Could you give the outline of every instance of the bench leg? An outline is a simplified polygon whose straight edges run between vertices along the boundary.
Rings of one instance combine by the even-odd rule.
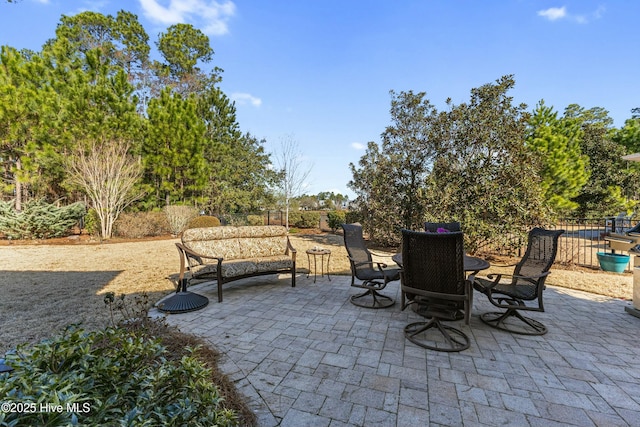
[[[292,282],[292,287],[295,287],[296,277],[296,272],[295,263],[294,263],[291,270]]]

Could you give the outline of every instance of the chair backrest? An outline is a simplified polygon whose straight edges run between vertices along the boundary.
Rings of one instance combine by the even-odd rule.
[[[406,230],[402,230],[402,246],[403,268],[401,285],[405,291],[411,294],[413,290],[419,290],[454,295],[465,295],[465,282],[463,233],[459,231],[446,233],[431,233]]]
[[[461,227],[460,222],[424,222],[424,228],[426,232],[433,232],[431,233],[437,232],[438,229],[445,229],[454,232],[461,231]]]
[[[350,258],[351,264],[353,270],[352,273],[357,276],[358,271],[368,271],[372,269],[372,256],[370,252],[367,248],[363,236],[363,230],[361,225],[357,223],[352,224],[342,224],[344,241],[345,247]]]
[[[531,276],[535,276],[549,271],[555,260],[557,253],[559,236],[564,233],[564,230],[548,230],[536,227],[529,232],[526,252],[515,268],[514,275]]]

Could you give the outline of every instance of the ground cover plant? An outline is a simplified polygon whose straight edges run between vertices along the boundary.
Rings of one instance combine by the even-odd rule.
[[[215,367],[218,353],[208,348],[196,338],[181,333],[160,320],[150,320],[146,315],[147,300],[139,302],[140,311],[130,311],[125,303],[124,295],[118,298],[109,292],[105,297],[112,319],[117,325],[96,331],[87,331],[76,325],[70,325],[59,335],[31,346],[24,345],[7,355],[7,362],[15,371],[0,378],[0,395],[4,404],[14,405],[16,410],[0,411],[0,425],[124,425],[137,426],[160,425],[229,426],[254,424],[254,417],[232,385]],[[114,311],[125,313],[123,320],[116,322]]]

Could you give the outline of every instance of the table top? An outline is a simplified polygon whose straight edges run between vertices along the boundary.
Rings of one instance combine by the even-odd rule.
[[[487,269],[490,267],[490,263],[483,259],[478,257],[471,256],[464,254],[464,271],[478,271]],[[392,260],[402,267],[402,253],[397,253],[392,256]]]
[[[328,249],[320,248],[312,248],[312,249],[305,250],[307,254],[322,255],[332,254],[330,253],[332,252]]]

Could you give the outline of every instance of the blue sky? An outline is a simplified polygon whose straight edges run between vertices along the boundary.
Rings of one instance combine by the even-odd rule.
[[[136,14],[153,42],[170,25],[180,22],[189,23],[207,34],[216,53],[212,64],[224,69],[221,88],[236,101],[239,127],[266,141],[267,151],[277,150],[285,137],[296,140],[310,171],[306,192],[334,191],[354,197],[347,184],[351,177],[348,165],[359,160],[368,141],[380,142],[380,135],[389,124],[390,90],[424,91],[433,104],[442,110],[449,96],[455,104],[468,100],[470,89],[513,73],[517,85],[511,93],[516,103],[525,102],[532,110],[540,99],[560,112],[570,103],[607,109],[619,128],[631,115],[631,108],[640,107],[640,66],[638,22],[640,15],[640,1],[543,0],[324,0],[239,0],[235,1],[187,0],[19,0],[15,5],[0,0],[0,44],[37,50],[53,35],[61,14],[70,15],[86,10],[115,15],[121,8]]]

